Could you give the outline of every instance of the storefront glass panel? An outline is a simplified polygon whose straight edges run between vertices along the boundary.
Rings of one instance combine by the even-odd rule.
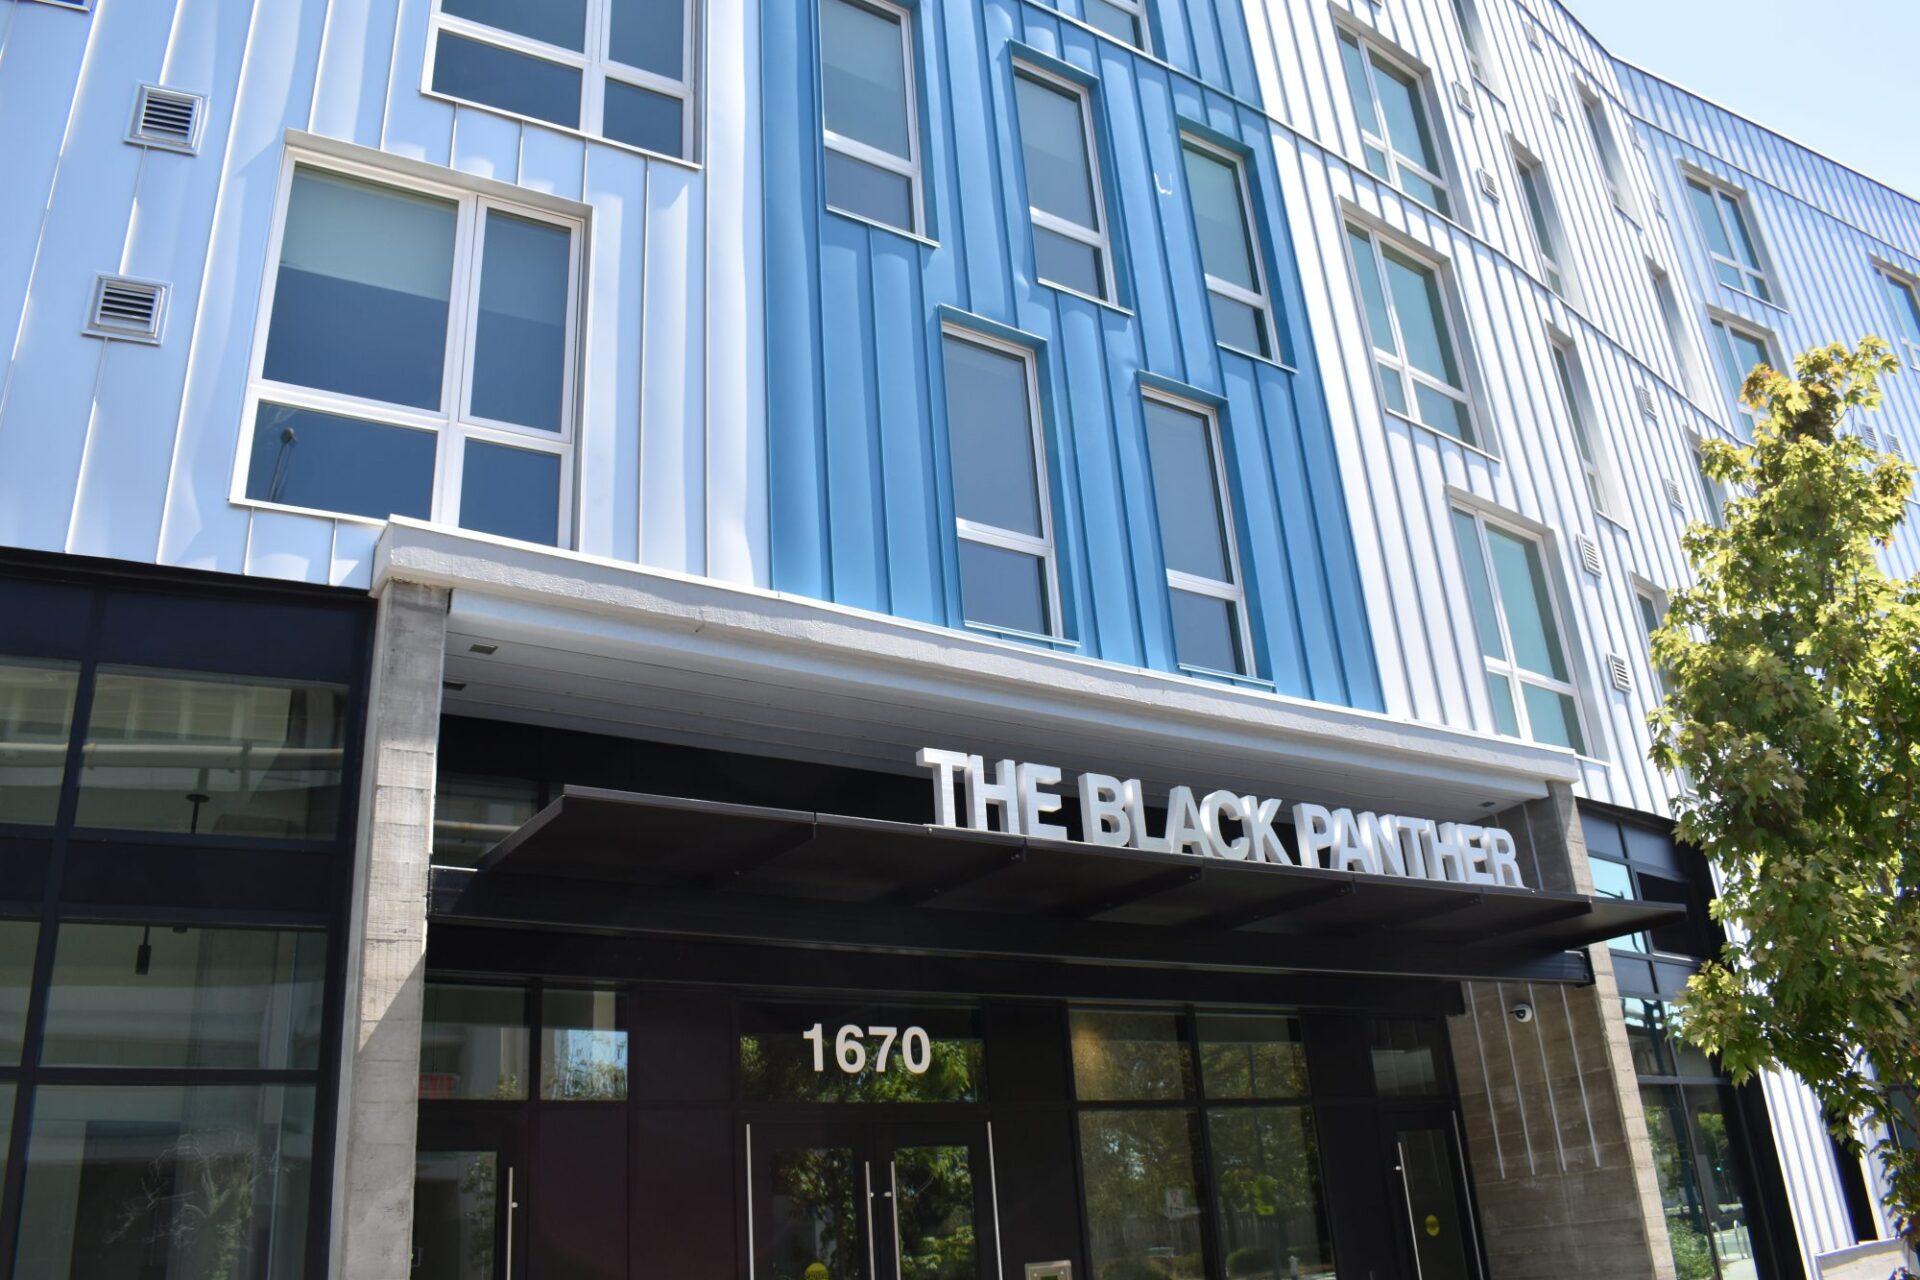
[[[1194,1095],[1193,1062],[1185,1016],[1171,1013],[1074,1010],[1071,1014],[1071,1034],[1076,1094],[1081,1101],[1161,1101],[1187,1099]]]
[[[890,1188],[897,1218],[899,1280],[974,1280],[980,1272],[977,1243],[976,1196],[971,1150],[963,1144],[897,1146],[892,1153]]]
[[[739,1054],[743,1099],[758,1102],[888,1103],[971,1103],[984,1099],[985,1059],[977,1012],[971,1009],[903,1006],[856,1006],[770,1002],[742,1006]]]
[[[49,825],[56,821],[61,783],[64,773],[79,675],[78,663],[0,658],[0,824]]]
[[[570,1101],[618,1101],[628,1096],[628,1035],[623,1025],[620,995],[612,990],[548,989],[542,993],[542,1026],[541,1095],[543,1099]]]
[[[21,1061],[29,994],[32,981],[39,927],[32,921],[0,920],[0,1066],[14,1066]]]
[[[1311,1110],[1302,1106],[1211,1109],[1208,1118],[1218,1210],[1220,1248],[1231,1280],[1292,1280],[1296,1277],[1333,1277],[1333,1247],[1322,1186],[1320,1162]]]
[[[1305,1047],[1299,1019],[1289,1016],[1200,1014],[1197,1019],[1204,1090],[1209,1098],[1300,1097],[1308,1093]]]
[[[1366,1024],[1376,1091],[1383,1096],[1424,1096],[1438,1093],[1450,1088],[1451,1076],[1447,1066],[1447,1046],[1444,1030],[1438,1022],[1430,1020],[1372,1019]]]
[[[499,1239],[498,1191],[501,1173],[496,1151],[422,1151],[416,1156],[412,1280],[492,1280],[498,1275]]]
[[[423,1014],[420,1078],[421,1098],[492,1100],[520,1100],[527,1096],[529,1033],[526,1024],[526,993],[520,988],[447,983],[428,983]]]
[[[1080,1143],[1093,1274],[1101,1280],[1201,1280],[1206,1274],[1201,1223],[1206,1210],[1197,1179],[1199,1136],[1195,1112],[1182,1108],[1131,1110],[1084,1109],[1079,1116]]]

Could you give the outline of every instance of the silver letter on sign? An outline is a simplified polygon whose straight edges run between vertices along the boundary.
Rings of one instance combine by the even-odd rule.
[[[1090,843],[1125,848],[1132,842],[1134,828],[1126,803],[1126,791],[1119,779],[1096,773],[1082,773],[1079,779],[1079,795],[1082,818],[1083,839]]]
[[[1201,826],[1213,855],[1224,859],[1245,860],[1249,855],[1251,842],[1244,830],[1245,813],[1239,796],[1225,790],[1208,793],[1201,802]],[[1219,826],[1223,815],[1243,821],[1243,834],[1231,841],[1225,839]]]
[[[1493,877],[1496,883],[1519,888],[1526,888],[1517,864],[1517,851],[1513,837],[1506,830],[1498,828],[1487,828],[1484,833],[1483,839],[1488,847]]]
[[[935,825],[952,827],[957,826],[954,799],[955,770],[965,770],[971,757],[964,753],[928,748],[918,750],[916,761],[920,767],[934,770]]]
[[[1291,866],[1291,860],[1280,837],[1273,826],[1281,807],[1281,801],[1273,798],[1263,799],[1247,795],[1241,799],[1241,817],[1251,844],[1251,856],[1253,860]]]
[[[997,762],[992,783],[986,781],[983,757],[971,756],[966,769],[966,785],[968,800],[968,825],[974,829],[984,831],[993,829],[987,818],[988,807],[999,808],[1002,819],[1001,831],[1015,834],[1020,833],[1017,791],[1017,764],[1008,758]]]
[[[1062,799],[1056,794],[1039,790],[1043,786],[1057,785],[1061,779],[1061,771],[1054,766],[1021,762],[1017,770],[1019,801],[1019,828],[1028,836],[1051,839],[1066,840],[1067,832],[1063,825],[1043,821],[1041,815],[1059,811]]]
[[[1328,865],[1321,857],[1322,853],[1330,852],[1334,845],[1333,816],[1325,807],[1316,804],[1303,803],[1294,805],[1294,822],[1301,866],[1318,868]]]

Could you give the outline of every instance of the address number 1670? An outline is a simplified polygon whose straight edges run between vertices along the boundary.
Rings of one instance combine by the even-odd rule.
[[[910,1074],[923,1075],[931,1066],[931,1043],[927,1032],[922,1027],[860,1026],[849,1024],[841,1026],[833,1038],[832,1057],[842,1072],[853,1076],[865,1071],[871,1059],[876,1073],[885,1074],[895,1059]],[[822,1024],[816,1023],[802,1035],[812,1045],[812,1067],[817,1074],[827,1070],[826,1033]]]

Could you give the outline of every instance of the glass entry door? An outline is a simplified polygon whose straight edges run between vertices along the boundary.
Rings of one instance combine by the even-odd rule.
[[[863,1122],[810,1125],[753,1123],[746,1128],[751,1150],[749,1226],[757,1280],[985,1280],[994,1247],[984,1124],[896,1124]]]
[[[525,1276],[527,1171],[514,1126],[488,1118],[473,1124],[423,1126],[417,1151],[410,1280],[511,1280]]]
[[[1451,1113],[1426,1114],[1415,1117],[1388,1118],[1386,1140],[1394,1188],[1404,1209],[1407,1250],[1411,1260],[1410,1274],[1420,1280],[1480,1280],[1479,1251],[1465,1191],[1465,1176],[1458,1143],[1457,1128]]]

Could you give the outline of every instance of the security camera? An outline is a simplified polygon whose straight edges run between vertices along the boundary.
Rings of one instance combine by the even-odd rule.
[[[1531,1022],[1535,1016],[1535,1010],[1531,1004],[1523,1001],[1515,1003],[1511,1008],[1510,1012],[1515,1021],[1523,1024]]]

